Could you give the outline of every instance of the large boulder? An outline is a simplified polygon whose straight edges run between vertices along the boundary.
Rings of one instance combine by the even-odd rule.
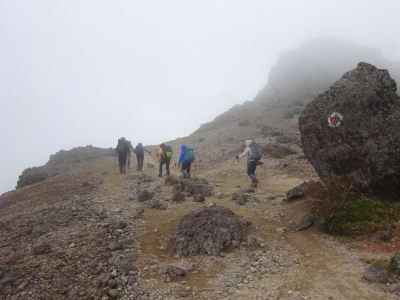
[[[400,191],[400,100],[396,93],[397,89],[396,84],[387,71],[366,63],[359,63],[355,69],[347,73],[327,91],[320,95],[305,108],[299,120],[303,150],[307,158],[312,164],[321,178],[325,180],[338,176],[346,176],[350,178],[354,187],[364,192],[379,196],[397,196]]]
[[[222,251],[239,246],[245,235],[247,224],[243,221],[229,209],[219,206],[210,206],[212,207],[201,208],[188,214],[183,217],[177,226],[176,233],[174,239],[175,243],[174,247],[177,255],[182,256],[209,255],[216,256],[220,255]]]

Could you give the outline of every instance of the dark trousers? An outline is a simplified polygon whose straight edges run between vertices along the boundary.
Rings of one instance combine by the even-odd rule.
[[[160,159],[159,168],[159,175],[161,178],[163,171],[163,166],[165,163],[166,167],[166,173],[168,177],[170,174],[170,159],[162,159],[161,161]]]
[[[254,183],[257,179],[256,180],[256,175],[257,161],[256,161],[251,160],[247,162],[247,174]]]
[[[127,154],[119,154],[118,157],[119,166],[120,174],[126,174],[127,157]]]
[[[182,173],[184,177],[191,177],[191,166],[192,162],[183,162],[181,167]]]
[[[144,154],[136,154],[137,164],[137,169],[138,171],[142,171],[143,170],[144,158]]]

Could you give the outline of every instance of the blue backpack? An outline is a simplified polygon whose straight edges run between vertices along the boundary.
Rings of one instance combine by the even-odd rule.
[[[184,158],[184,162],[190,163],[194,161],[195,159],[194,150],[191,148],[187,148],[185,152]]]

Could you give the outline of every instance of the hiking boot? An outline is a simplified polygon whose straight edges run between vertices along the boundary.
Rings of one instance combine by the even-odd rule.
[[[251,187],[253,188],[257,188],[258,186],[258,181],[259,180],[256,179],[252,180]]]

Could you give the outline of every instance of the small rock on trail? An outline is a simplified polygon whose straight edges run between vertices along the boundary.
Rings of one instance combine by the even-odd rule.
[[[150,200],[154,197],[154,193],[150,192],[149,191],[145,189],[146,190],[140,191],[137,193],[137,200],[140,202],[144,202]]]
[[[288,201],[292,201],[304,197],[305,193],[305,184],[303,183],[289,190],[286,195],[286,200]]]
[[[184,278],[187,274],[187,271],[184,269],[180,267],[173,265],[169,265],[162,268],[161,273],[164,278],[164,281],[167,282],[172,282],[177,281]]]
[[[242,189],[232,194],[232,200],[235,202],[239,205],[245,205],[251,200],[255,198],[253,197],[255,196],[251,195],[255,193],[255,190],[250,188],[246,189]]]

